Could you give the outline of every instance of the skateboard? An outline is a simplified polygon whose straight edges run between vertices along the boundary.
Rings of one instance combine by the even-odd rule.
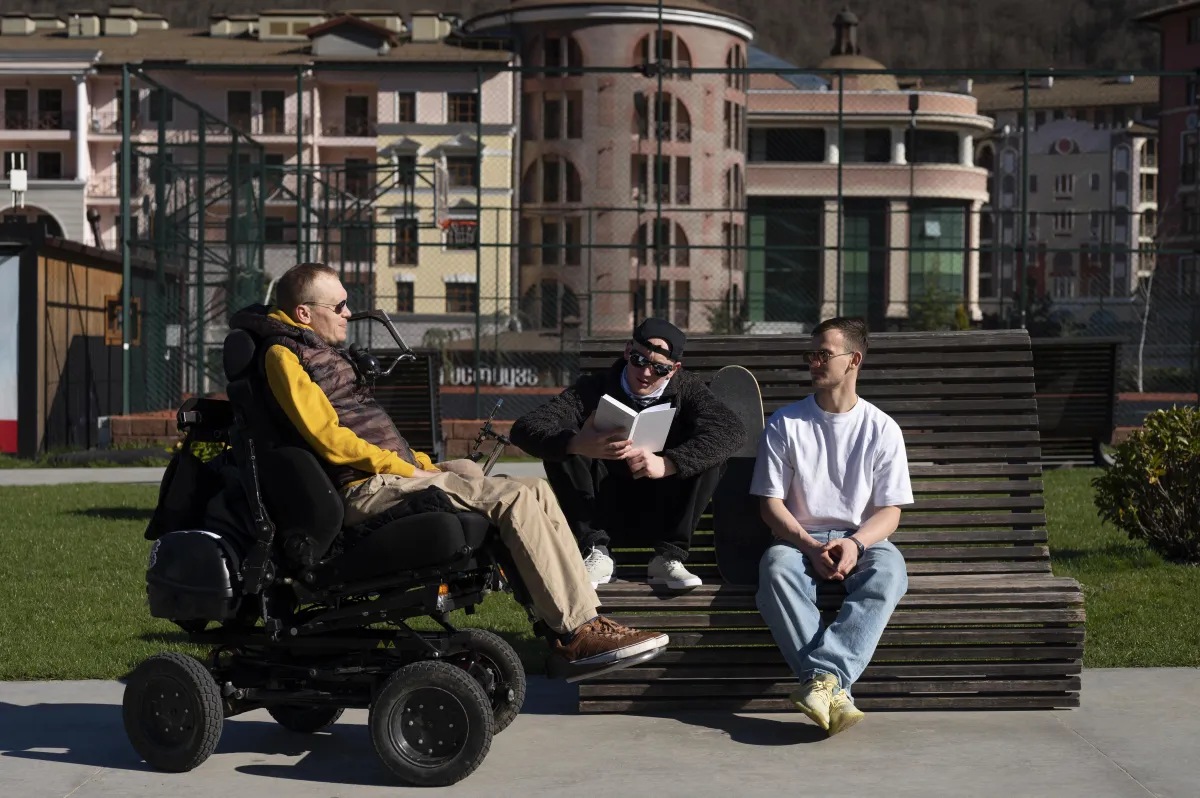
[[[757,585],[759,561],[772,541],[771,531],[761,519],[759,507],[760,498],[749,493],[760,438],[764,429],[764,414],[759,386],[753,374],[744,367],[734,365],[720,368],[709,386],[715,396],[734,412],[745,428],[746,436],[742,446],[727,460],[725,469],[712,500],[713,507],[715,547],[718,569],[724,582],[741,585]]]

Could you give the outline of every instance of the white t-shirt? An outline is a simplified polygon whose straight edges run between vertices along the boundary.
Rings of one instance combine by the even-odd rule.
[[[760,441],[750,492],[754,495],[784,499],[786,507],[807,531],[855,530],[879,507],[912,504],[913,498],[905,447],[900,427],[891,417],[861,397],[848,413],[829,413],[823,410],[812,395],[777,411],[768,422]]]

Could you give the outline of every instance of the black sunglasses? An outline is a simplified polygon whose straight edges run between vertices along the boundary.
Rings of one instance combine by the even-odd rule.
[[[651,367],[656,375],[663,376],[670,374],[675,364],[667,363],[660,363],[651,360],[637,351],[632,351],[629,357],[629,362],[636,367],[640,368]]]
[[[313,302],[308,302],[302,303],[308,305],[317,305],[327,307],[332,309],[334,313],[340,315],[346,308],[349,300],[343,300],[333,305],[327,303]]]

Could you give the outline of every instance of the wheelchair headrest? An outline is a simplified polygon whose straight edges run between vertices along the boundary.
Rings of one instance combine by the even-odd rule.
[[[225,337],[223,348],[223,367],[226,378],[230,382],[248,377],[253,366],[256,347],[256,342],[253,336],[245,330],[238,329],[232,331]]]

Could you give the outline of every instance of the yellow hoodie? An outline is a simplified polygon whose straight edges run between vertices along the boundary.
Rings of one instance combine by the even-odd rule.
[[[395,453],[381,448],[362,439],[350,430],[340,425],[336,411],[325,394],[304,369],[295,353],[282,345],[273,345],[267,351],[264,364],[268,385],[276,401],[317,457],[333,465],[344,465],[368,473],[413,476],[416,468]],[[284,311],[275,309],[269,315],[272,319],[296,327],[311,329],[292,320]],[[413,451],[422,470],[438,471],[426,453]]]

